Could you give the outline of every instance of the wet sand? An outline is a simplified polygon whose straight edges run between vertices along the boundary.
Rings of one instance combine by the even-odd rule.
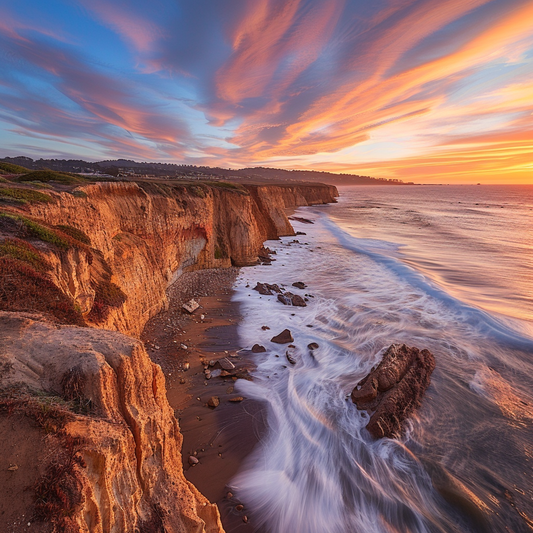
[[[247,514],[246,503],[239,500],[237,495],[232,496],[228,484],[259,439],[264,427],[263,418],[265,414],[261,403],[244,398],[241,402],[230,402],[241,395],[234,391],[235,377],[214,377],[207,380],[203,368],[211,362],[227,357],[241,372],[253,369],[253,359],[261,356],[242,349],[238,340],[237,331],[240,315],[238,304],[231,302],[232,286],[238,274],[238,268],[187,272],[169,289],[169,308],[149,321],[141,335],[151,359],[161,366],[167,380],[167,395],[170,404],[175,411],[184,438],[182,453],[185,476],[211,501],[218,504],[226,533],[254,532],[253,518]],[[191,315],[183,311],[181,305],[193,297],[201,306]],[[206,404],[212,396],[218,397],[221,403],[214,409]],[[199,460],[193,467],[188,463],[191,455]],[[236,510],[237,505],[244,505],[243,509]]]

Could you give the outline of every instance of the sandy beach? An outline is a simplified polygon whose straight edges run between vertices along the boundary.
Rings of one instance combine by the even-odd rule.
[[[236,377],[226,376],[207,379],[203,369],[214,361],[227,358],[244,377],[253,367],[254,354],[239,345],[237,329],[240,318],[239,305],[231,300],[233,284],[239,273],[238,268],[186,272],[168,289],[169,307],[149,321],[141,335],[152,360],[161,366],[167,380],[167,397],[179,421],[183,439],[183,464],[186,477],[211,501],[217,503],[226,532],[255,531],[253,521],[247,513],[246,504],[233,495],[228,484],[257,442],[263,427],[262,404],[245,398],[241,401],[231,401],[243,398],[233,390]],[[201,306],[192,314],[188,314],[181,306],[193,297]],[[207,404],[212,397],[218,397],[220,404],[214,408]],[[199,462],[191,466],[190,457],[196,458]]]

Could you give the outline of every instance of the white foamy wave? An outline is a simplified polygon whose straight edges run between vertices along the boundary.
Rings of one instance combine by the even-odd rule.
[[[295,222],[295,228],[308,234],[266,243],[278,252],[274,263],[242,270],[236,286],[235,299],[240,302],[244,319],[238,330],[243,347],[251,348],[257,342],[268,350],[253,356],[257,366],[253,382],[238,380],[236,388],[244,396],[264,402],[267,412],[267,433],[232,483],[236,492],[252,513],[252,520],[271,533],[365,532],[378,533],[400,532],[405,533],[486,531],[481,527],[471,529],[459,515],[451,514],[433,485],[427,471],[406,445],[418,446],[432,436],[423,430],[453,419],[462,408],[471,380],[482,366],[504,364],[518,372],[531,372],[531,361],[524,360],[521,348],[533,346],[530,340],[483,311],[458,301],[400,260],[397,244],[353,238],[324,216],[307,209],[301,213],[315,220],[314,226]],[[369,414],[357,410],[349,396],[356,383],[379,361],[383,349],[398,341],[433,351],[438,365],[422,407],[411,419],[403,441],[372,441],[365,429]],[[262,296],[252,288],[259,282],[284,285],[285,289],[309,299],[304,309],[280,304],[275,296]],[[290,349],[291,363],[286,356],[287,348],[269,340],[287,327],[292,333],[295,347]],[[448,450],[462,456],[457,444],[440,435]],[[303,290],[291,286],[298,280],[309,285]],[[320,346],[312,352],[307,346],[312,341]]]

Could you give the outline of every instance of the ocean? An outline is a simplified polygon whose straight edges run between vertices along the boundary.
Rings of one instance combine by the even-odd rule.
[[[272,264],[243,269],[235,286],[235,299],[240,303],[243,319],[239,328],[240,343],[248,348],[257,342],[268,350],[255,356],[254,382],[238,380],[237,391],[264,404],[267,428],[254,452],[247,458],[239,474],[232,481],[233,489],[251,512],[253,530],[275,533],[533,532],[533,186],[360,186],[340,189],[339,203],[299,209],[295,215],[313,220],[313,224],[293,221],[294,229],[306,234],[265,243],[277,253]],[[374,441],[365,429],[369,414],[357,410],[349,396],[354,387],[380,359],[384,350],[394,342],[431,350],[437,365],[420,409],[410,419],[403,438]],[[274,296],[262,296],[252,289],[258,281],[279,284],[309,300],[304,308],[281,305]],[[289,327],[295,340],[294,366],[287,361],[284,347],[270,342],[271,337]],[[320,347],[311,355],[306,346],[313,341]],[[291,286],[298,280],[308,285],[302,291]]]

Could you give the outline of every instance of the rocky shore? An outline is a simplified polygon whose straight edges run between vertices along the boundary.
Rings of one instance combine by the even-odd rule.
[[[230,445],[231,424],[212,436],[220,414],[239,426],[250,424],[250,435],[257,435],[249,416],[256,409],[245,399],[238,402],[232,389],[238,367],[245,373],[247,363],[237,350],[235,329],[239,311],[229,305],[229,288],[237,272],[229,267],[268,261],[260,248],[266,239],[294,234],[284,210],[290,207],[335,201],[336,188],[325,185],[270,185],[222,186],[199,183],[95,183],[77,188],[49,189],[47,200],[7,206],[0,210],[0,416],[5,467],[0,472],[0,485],[6,497],[0,501],[0,529],[17,533],[29,531],[108,532],[153,531],[214,533],[223,531],[217,507],[208,502],[222,500],[221,511],[244,526],[248,525],[245,507],[224,493],[225,484],[253,441]],[[196,298],[200,307],[190,315],[180,312],[183,300]],[[216,377],[211,361],[223,359],[234,365]],[[183,470],[208,495],[208,500],[183,476]],[[165,313],[147,325],[162,309]],[[32,184],[14,185],[29,190]],[[206,276],[192,271],[206,269]]]

